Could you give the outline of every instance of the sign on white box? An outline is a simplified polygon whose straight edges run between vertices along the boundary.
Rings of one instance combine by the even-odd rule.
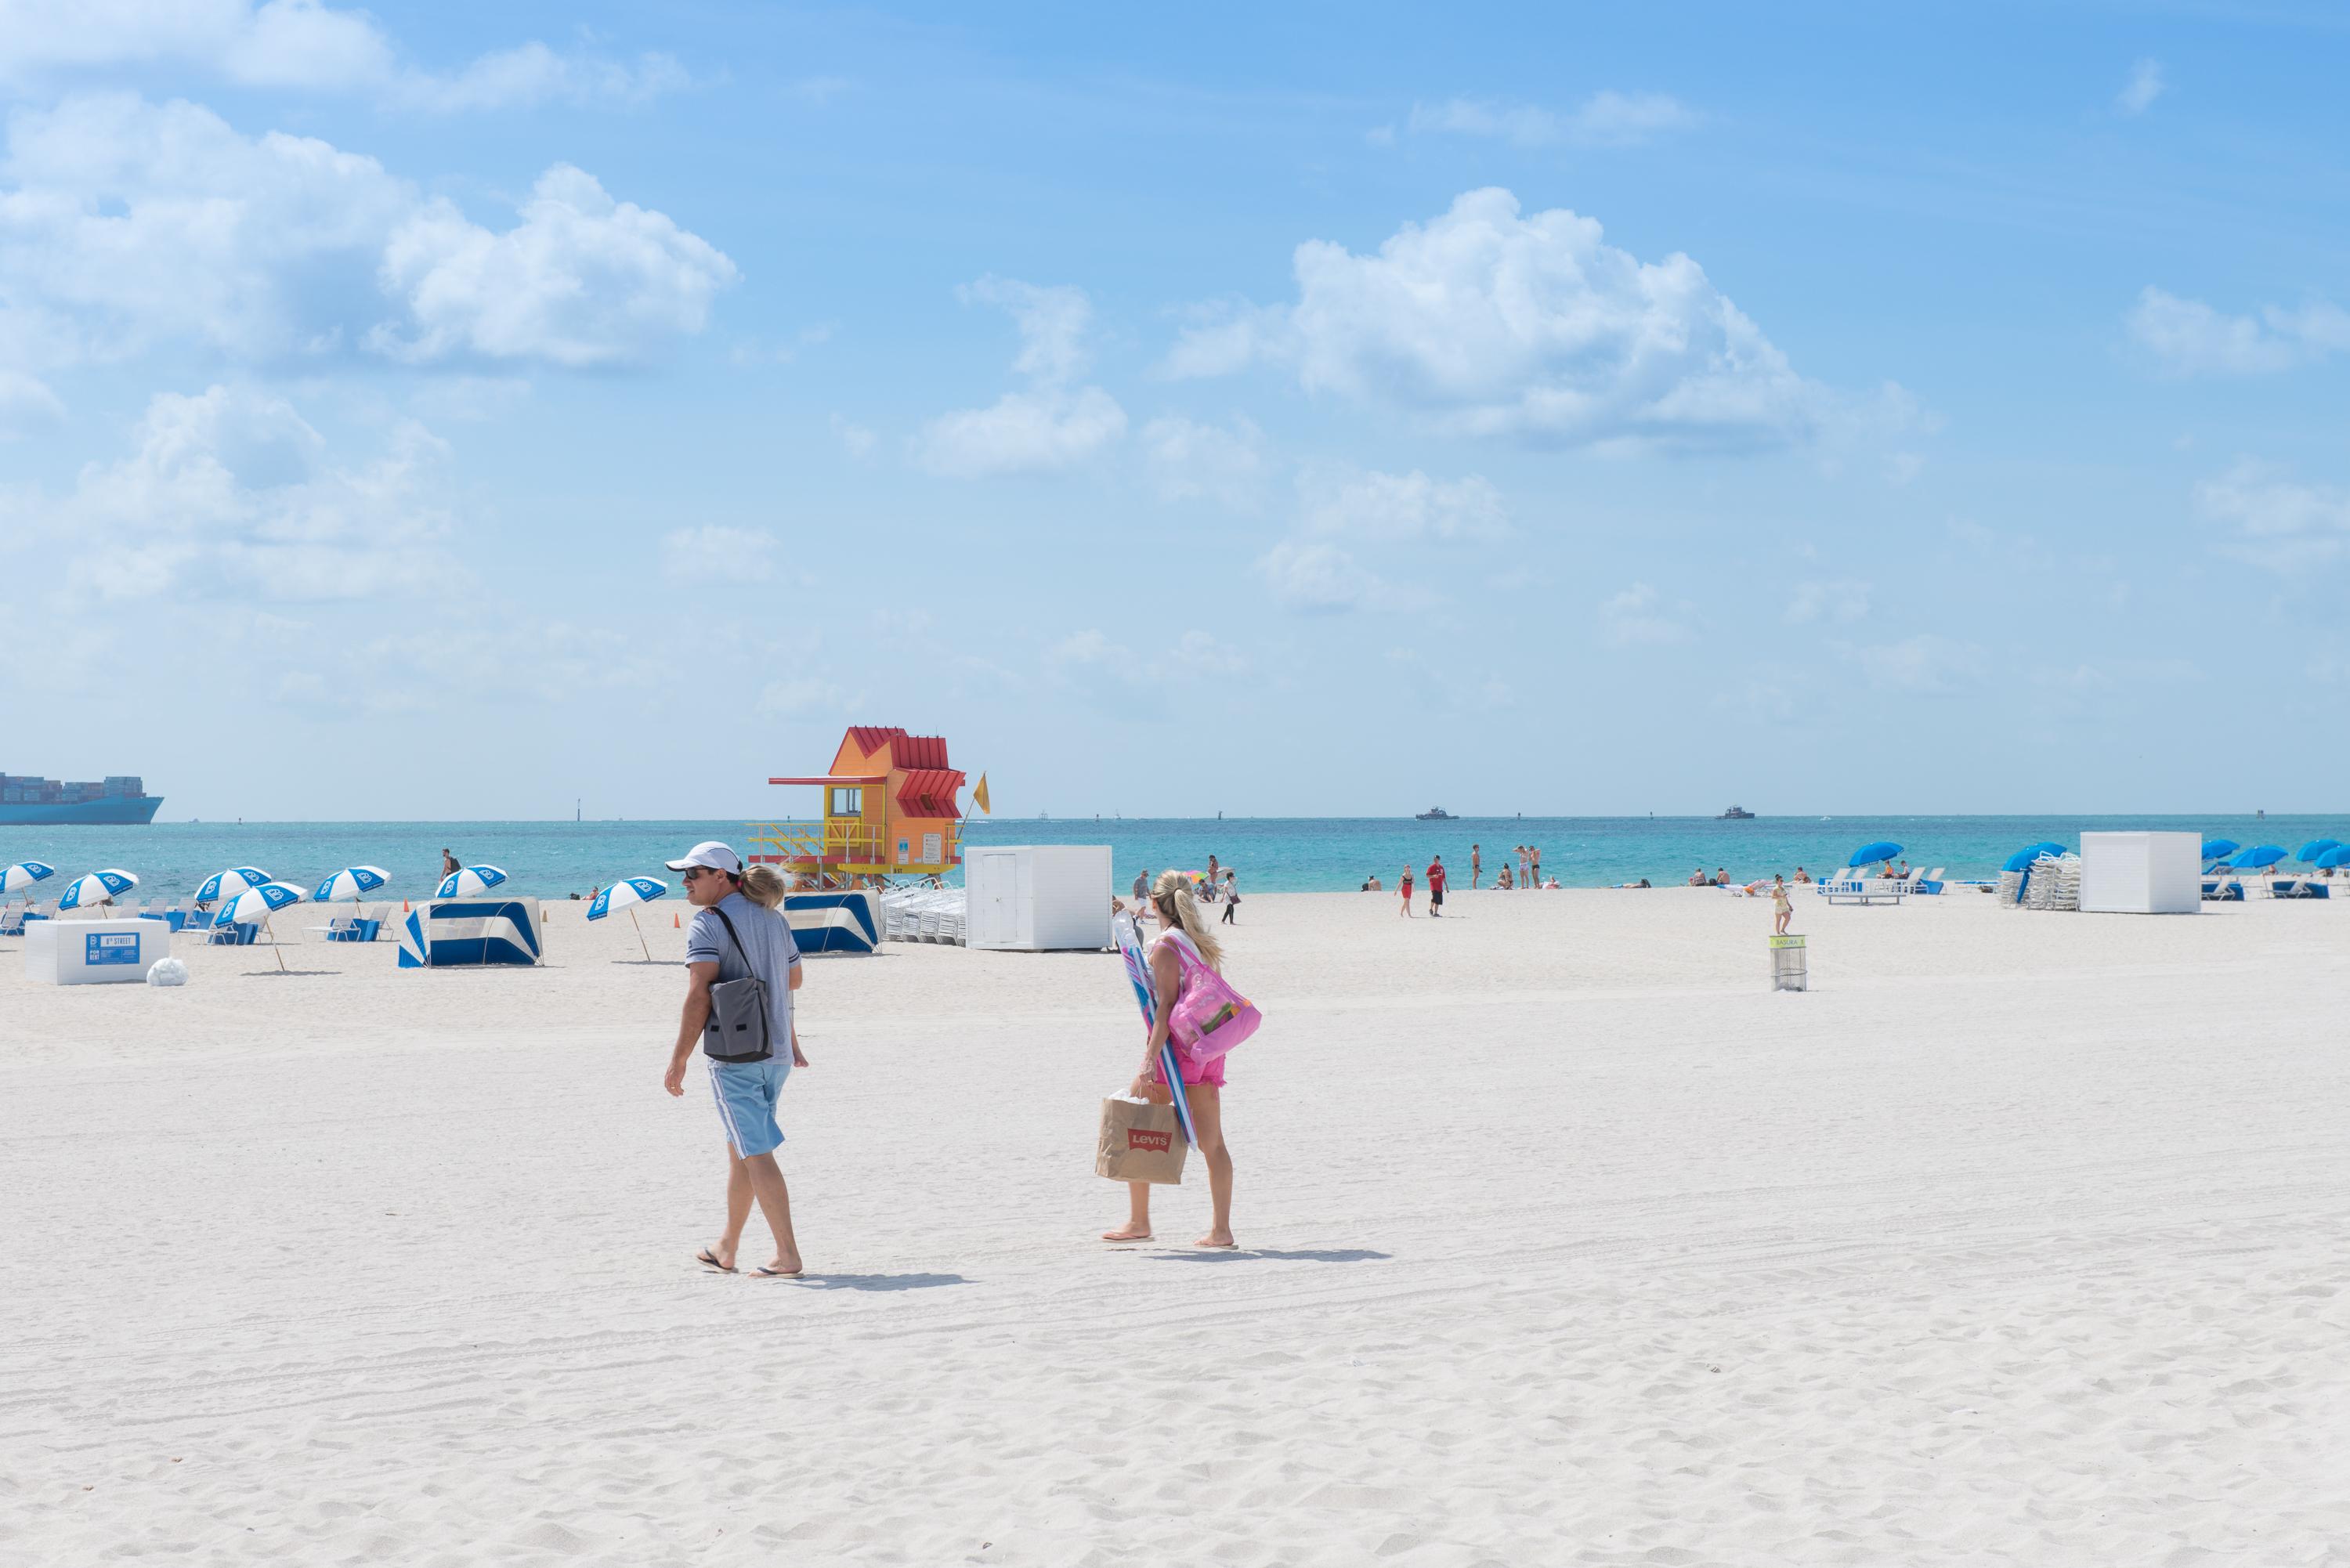
[[[26,974],[32,981],[63,985],[142,982],[151,965],[170,955],[172,932],[163,921],[135,919],[110,919],[96,920],[53,919],[29,923],[26,929]]]

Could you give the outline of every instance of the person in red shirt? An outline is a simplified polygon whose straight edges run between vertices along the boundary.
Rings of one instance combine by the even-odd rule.
[[[1413,872],[1408,863],[1401,872],[1399,884],[1400,902],[1400,914],[1407,918],[1410,917],[1413,890]]]
[[[1426,873],[1430,895],[1430,917],[1440,917],[1445,895],[1447,874],[1439,855],[1432,857]]]

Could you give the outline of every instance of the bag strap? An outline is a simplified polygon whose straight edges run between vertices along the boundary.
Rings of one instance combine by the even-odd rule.
[[[727,930],[752,977],[761,978],[740,940],[739,936],[729,919],[719,905],[714,904],[709,907],[712,912],[717,915]]]

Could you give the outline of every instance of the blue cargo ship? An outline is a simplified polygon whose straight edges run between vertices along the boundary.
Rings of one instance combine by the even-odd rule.
[[[161,805],[161,797],[145,794],[142,779],[134,775],[110,775],[100,781],[65,782],[31,776],[0,774],[0,826],[20,826],[140,825],[151,823]]]

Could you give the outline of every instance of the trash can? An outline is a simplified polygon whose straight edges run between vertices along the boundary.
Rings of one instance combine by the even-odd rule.
[[[1772,987],[1773,991],[1804,992],[1808,990],[1806,940],[1803,935],[1770,937]]]

